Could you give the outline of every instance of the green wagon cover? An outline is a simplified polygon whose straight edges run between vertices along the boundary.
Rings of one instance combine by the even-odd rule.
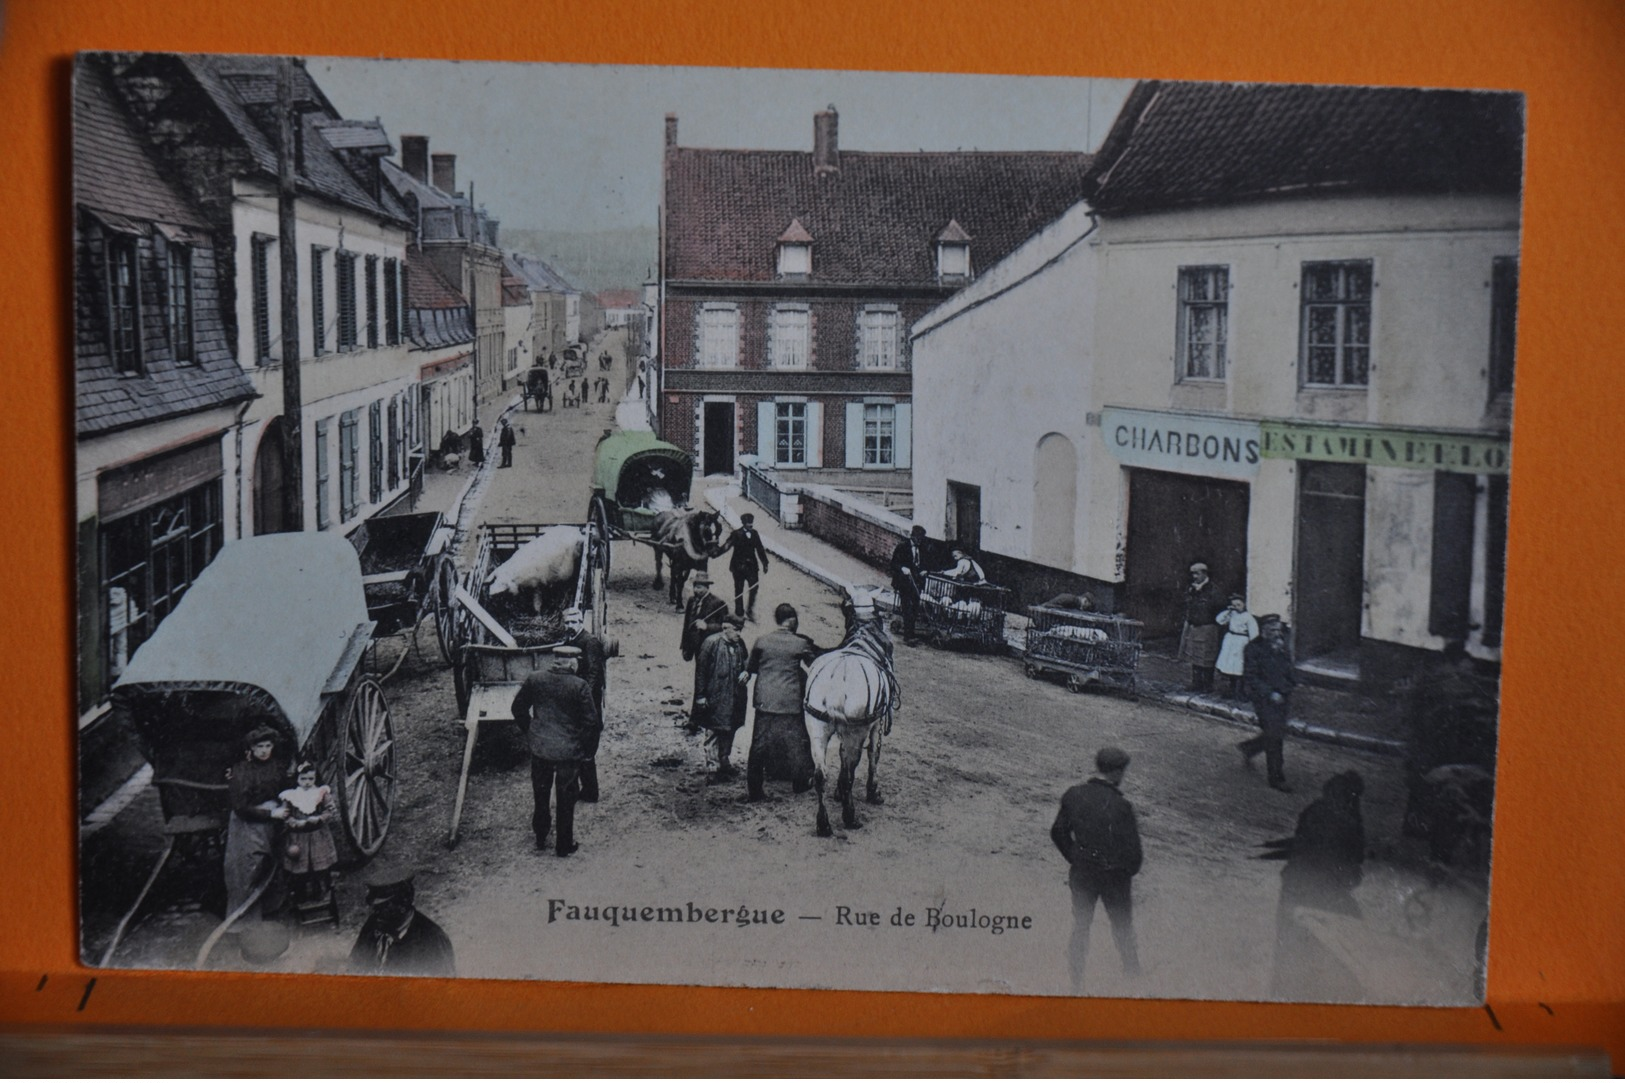
[[[601,440],[597,447],[593,483],[595,489],[603,492],[607,499],[619,505],[622,500],[620,492],[621,481],[629,466],[643,460],[664,460],[673,466],[675,473],[668,491],[678,500],[688,496],[693,470],[692,457],[686,452],[646,431],[631,430],[615,432]]]

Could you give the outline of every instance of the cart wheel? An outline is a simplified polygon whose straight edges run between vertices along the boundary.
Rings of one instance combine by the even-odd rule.
[[[611,564],[612,534],[610,526],[606,500],[601,493],[595,493],[591,500],[588,515],[589,522],[597,526],[602,555],[602,565],[605,581],[609,578]]]
[[[396,782],[394,740],[389,710],[382,688],[371,678],[363,678],[351,692],[344,707],[336,749],[336,769],[333,773],[349,842],[359,862],[374,856],[383,844],[390,822]]]
[[[1040,674],[1040,670],[1036,665],[1029,661],[1024,663],[1023,669],[1026,677],[1030,679],[1036,679]]]
[[[442,556],[437,559],[430,591],[436,634],[440,653],[444,661],[449,664],[453,663],[459,645],[457,639],[457,603],[454,596],[457,583],[455,568],[450,556]]]
[[[1070,691],[1074,693],[1082,693],[1088,684],[1087,680],[1075,674],[1069,674],[1066,681],[1067,686]]]

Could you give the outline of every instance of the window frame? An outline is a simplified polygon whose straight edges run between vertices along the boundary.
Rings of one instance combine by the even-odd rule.
[[[269,253],[276,240],[266,235],[254,234],[250,242],[250,279],[251,331],[253,335],[255,365],[260,366],[271,364],[278,360],[273,356],[270,308]]]
[[[774,466],[789,468],[804,468],[809,465],[808,448],[808,404],[803,401],[781,401],[774,402]],[[794,457],[796,449],[796,428],[800,429],[800,459]],[[781,447],[786,449],[787,453],[781,453]]]
[[[165,321],[173,360],[180,364],[197,364],[195,330],[195,295],[193,281],[193,250],[191,246],[170,242],[165,257],[167,279],[165,295],[166,306]]]
[[[736,369],[740,367],[740,336],[741,318],[739,305],[731,303],[707,303],[700,306],[697,323],[696,368],[713,369]],[[726,315],[733,334],[725,339],[720,330],[712,331],[714,324],[710,317],[721,317]],[[720,346],[725,340],[729,343],[727,363],[712,363],[710,359],[713,354],[723,352],[712,349],[713,343]]]
[[[952,241],[939,241],[937,245],[937,276],[940,281],[969,281],[972,277],[970,244],[966,242]],[[962,261],[962,269],[955,270],[948,267],[950,253]]]
[[[116,372],[122,376],[139,376],[145,373],[141,336],[142,320],[138,237],[111,232],[105,239],[104,254],[106,269],[108,350]],[[129,276],[128,283],[120,283],[120,267],[127,268]]]
[[[347,523],[355,517],[359,509],[359,409],[352,409],[339,414],[340,522]]]
[[[901,313],[897,305],[868,305],[860,309],[857,318],[857,367],[864,371],[902,371]],[[870,345],[871,337],[877,342],[884,341],[888,343],[888,347],[879,352],[879,361],[886,362],[888,351],[890,363],[870,364]],[[887,317],[888,327],[870,328],[868,321],[880,317]]]
[[[1368,259],[1306,261],[1301,264],[1300,285],[1299,377],[1301,388],[1309,390],[1368,390],[1375,366],[1372,341],[1376,280],[1373,260]],[[1311,379],[1311,350],[1328,348],[1326,343],[1311,343],[1312,309],[1329,308],[1334,311],[1333,330],[1333,354],[1334,381],[1326,382]],[[1310,298],[1311,275],[1323,268],[1337,271],[1337,297],[1330,299]],[[1347,342],[1351,314],[1364,309],[1365,340],[1359,343]],[[1363,269],[1366,284],[1364,298],[1348,296],[1349,271]],[[1350,351],[1365,350],[1364,379],[1355,381],[1349,378]]]
[[[812,318],[811,307],[804,303],[776,304],[769,312],[767,361],[769,368],[793,371],[803,371],[812,367]],[[781,322],[781,317],[798,315],[802,318],[799,331],[786,332]],[[799,362],[787,365],[782,358],[786,346],[799,348]]]
[[[354,352],[358,348],[355,276],[356,253],[340,249],[335,255],[335,294],[338,319],[337,340],[337,352],[342,353]]]
[[[313,427],[314,464],[315,468],[315,513],[316,529],[323,532],[331,527],[331,517],[328,505],[328,495],[330,484],[330,455],[328,445],[328,436],[332,417],[317,419]]]
[[[1203,264],[1178,267],[1177,283],[1176,340],[1176,381],[1183,383],[1224,383],[1228,377],[1228,310],[1230,291],[1229,264]],[[1197,310],[1213,313],[1210,342],[1195,343],[1192,339],[1196,321],[1192,317]],[[1210,371],[1203,373],[1193,372],[1192,348],[1195,344],[1212,348],[1206,366]],[[1206,297],[1194,297],[1192,287],[1199,278],[1204,280]]]
[[[311,270],[310,275],[312,320],[312,356],[320,356],[327,352],[325,325],[326,312],[325,297],[326,275],[325,258],[330,249],[326,246],[312,245],[310,251]]]
[[[777,274],[781,279],[796,280],[803,280],[811,276],[812,266],[812,244],[804,242],[782,242],[778,245],[777,260]]]
[[[384,439],[382,410],[383,400],[379,399],[368,403],[368,457],[369,505],[375,505],[381,502],[384,494],[383,484],[384,472],[383,451]]]
[[[863,442],[863,455],[862,466],[866,469],[896,469],[896,403],[863,402],[862,406]],[[870,415],[871,410],[876,411],[876,416],[872,421]],[[871,440],[871,423],[874,427],[874,435]],[[881,454],[883,446],[886,454]]]

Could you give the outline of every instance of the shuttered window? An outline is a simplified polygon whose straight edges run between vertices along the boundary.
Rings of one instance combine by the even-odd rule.
[[[273,360],[271,349],[272,343],[270,313],[269,252],[272,242],[270,238],[255,235],[251,241],[251,263],[252,325],[256,363],[263,365]]]
[[[327,249],[320,246],[311,246],[311,297],[313,348],[313,356],[319,356],[326,352],[325,299],[325,264]]]
[[[338,314],[338,352],[349,352],[355,350],[357,343],[357,321],[355,283],[355,254],[346,252],[339,252],[336,257],[336,291]]]

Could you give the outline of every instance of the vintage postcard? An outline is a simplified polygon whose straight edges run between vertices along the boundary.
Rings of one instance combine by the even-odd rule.
[[[1494,91],[834,72],[533,65],[96,52],[75,61],[72,119],[77,473],[81,957],[95,966],[700,985],[1437,1005],[1478,1004],[1485,975],[1521,220],[1524,99]]]

